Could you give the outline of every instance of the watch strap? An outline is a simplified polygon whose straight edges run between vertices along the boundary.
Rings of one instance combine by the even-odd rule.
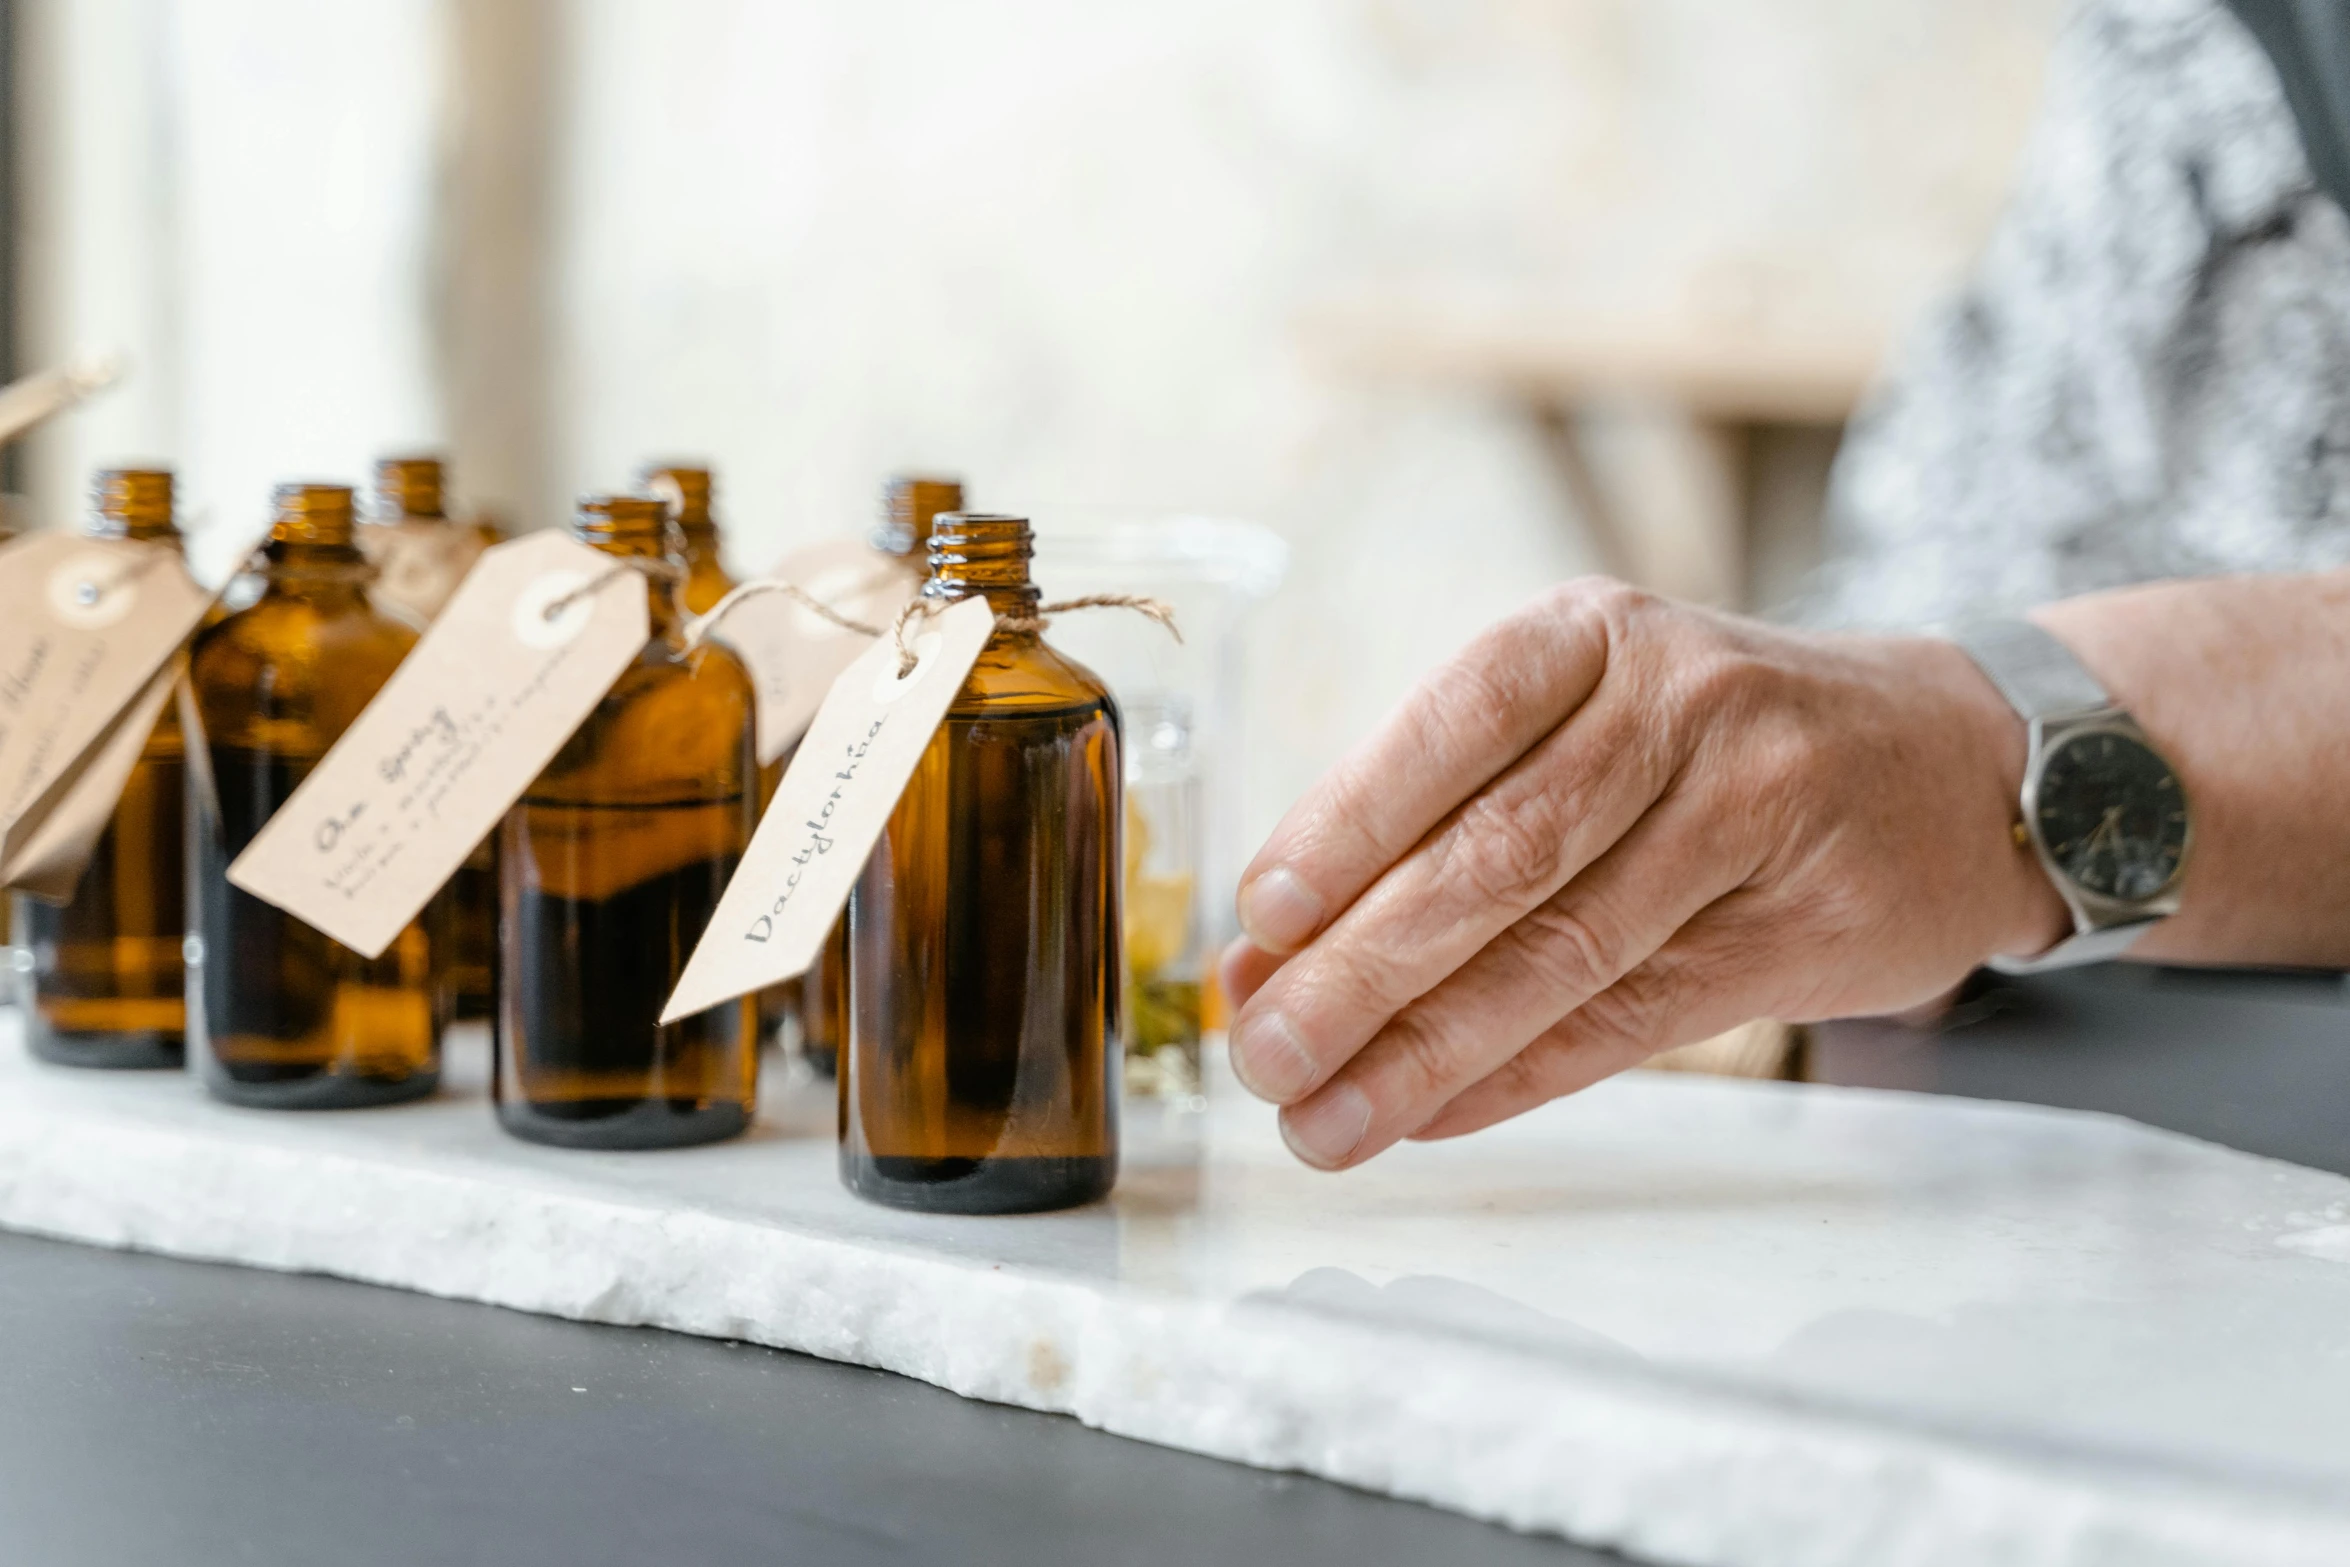
[[[1989,969],[2005,975],[2023,975],[2096,963],[2123,955],[2137,939],[2161,920],[2157,917],[2143,919],[2078,931],[2038,955],[2024,959],[1994,955],[1985,962]]]
[[[1950,633],[1951,639],[1966,652],[2026,722],[2112,710],[2115,704],[2096,679],[2058,639],[2035,624],[2020,618],[1967,623]]]

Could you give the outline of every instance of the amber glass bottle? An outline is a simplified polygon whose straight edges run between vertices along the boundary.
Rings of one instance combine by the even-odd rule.
[[[384,684],[415,642],[417,633],[373,608],[364,591],[372,573],[355,543],[352,491],[337,485],[279,485],[260,599],[200,634],[191,656],[190,680],[203,731],[191,750],[188,782],[190,857],[189,1043],[210,1092],[233,1103],[280,1108],[332,1108],[387,1103],[422,1096],[436,1087],[448,1011],[449,896],[442,895],[376,959],[368,959],[227,882],[226,869]]]
[[[854,1192],[894,1206],[966,1213],[1029,1211],[1077,1205],[1107,1193],[1116,1175],[1122,748],[1118,713],[1103,683],[1027,630],[999,626],[926,749],[848,903],[848,1035],[839,1073],[842,1178]],[[943,601],[983,593],[1001,617],[1034,617],[1039,597],[1029,580],[1030,528],[1015,517],[948,513],[935,521],[924,596]]]
[[[35,1055],[60,1064],[111,1068],[175,1068],[183,1062],[185,1024],[183,738],[176,702],[164,707],[69,904],[58,906],[21,896],[17,903],[20,939],[32,956],[28,1034]],[[97,474],[89,533],[94,537],[137,540],[179,551],[182,543],[174,521],[172,474],[160,469],[112,469]]]
[[[749,840],[756,800],[752,684],[735,655],[711,643],[681,655],[682,606],[677,578],[656,573],[648,582],[652,634],[645,648],[507,816],[501,829],[501,952],[495,1092],[500,1123],[525,1139],[573,1147],[650,1148],[714,1141],[745,1130],[755,1101],[758,1037],[755,1001],[748,996],[661,1027],[657,1017]],[[573,528],[577,537],[610,555],[683,569],[668,543],[664,503],[642,497],[599,497],[583,502]]]
[[[686,574],[679,597],[688,615],[703,614],[737,584],[723,566],[721,537],[714,514],[714,477],[708,466],[669,462],[649,464],[640,472],[640,482],[648,492],[666,501],[680,536],[677,542]]]
[[[496,937],[497,879],[494,833],[470,853],[451,882],[453,932],[447,977],[453,989],[456,1017],[470,1019],[488,1018],[493,998]],[[375,466],[375,495],[372,518],[361,527],[361,545],[387,531],[430,534],[480,528],[454,521],[447,511],[445,462],[431,455],[382,458]],[[428,619],[436,615],[459,581],[452,560],[469,557],[471,550],[453,553],[445,546],[438,550],[369,552],[392,561],[415,563],[419,578],[400,602],[411,618]],[[495,540],[479,536],[471,542],[475,549]]]
[[[909,571],[917,570],[936,516],[961,510],[964,503],[963,488],[958,480],[901,476],[889,482],[884,491],[881,520],[870,541],[876,552],[907,562]],[[845,918],[832,929],[814,964],[804,977],[800,1011],[804,1052],[815,1071],[828,1077],[835,1072],[839,1046],[846,1033],[847,933]]]
[[[681,590],[681,602],[688,615],[704,615],[738,584],[723,564],[723,543],[714,508],[714,476],[707,465],[661,461],[644,466],[638,478],[645,490],[669,504],[686,575]],[[796,979],[761,991],[757,1001],[762,1038],[779,1038],[800,1009],[800,985]],[[757,809],[762,813],[779,786],[788,758],[780,757],[758,771]]]

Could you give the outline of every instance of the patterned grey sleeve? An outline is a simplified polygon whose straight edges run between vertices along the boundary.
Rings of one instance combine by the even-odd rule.
[[[2315,187],[2276,74],[2259,45],[2216,0],[2085,0],[2063,29],[2015,192],[1969,283],[1916,330],[1851,430],[1830,482],[1828,562],[1794,613],[1814,624],[1907,627],[2014,612],[2057,597],[2158,577],[2338,564],[2350,559],[2350,219]]]

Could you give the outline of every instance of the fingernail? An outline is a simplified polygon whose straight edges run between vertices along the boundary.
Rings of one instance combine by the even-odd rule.
[[[1322,901],[1294,872],[1278,866],[1245,885],[1237,899],[1240,926],[1258,946],[1275,953],[1291,952],[1312,938],[1322,923],[1324,912]]]
[[[1361,1143],[1370,1123],[1371,1105],[1366,1095],[1353,1085],[1341,1082],[1331,1085],[1305,1103],[1284,1110],[1280,1117],[1281,1136],[1294,1154],[1308,1164],[1325,1170],[1339,1168]]]
[[[1281,1012],[1271,1011],[1243,1017],[1229,1042],[1232,1067],[1243,1086],[1258,1097],[1278,1104],[1305,1093],[1320,1074],[1295,1027]]]

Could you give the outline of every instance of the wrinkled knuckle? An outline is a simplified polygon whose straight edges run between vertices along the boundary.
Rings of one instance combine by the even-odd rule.
[[[1305,1009],[1312,1017],[1336,1020],[1400,1006],[1407,997],[1399,979],[1405,968],[1396,955],[1355,940],[1335,945],[1316,965]]]
[[[1512,908],[1525,908],[1546,898],[1562,879],[1565,837],[1543,811],[1479,805],[1459,825],[1461,867],[1476,891],[1493,903]]]
[[[1424,1104],[1431,1108],[1448,1098],[1459,1074],[1453,1041],[1419,1012],[1399,1016],[1388,1030],[1387,1045],[1401,1092],[1398,1096],[1405,1106]]]
[[[1509,735],[1513,716],[1526,700],[1525,683],[1518,673],[1524,661],[1506,657],[1494,659],[1464,659],[1451,666],[1439,683],[1429,747],[1440,763],[1461,762],[1490,750]]]
[[[1643,1043],[1651,1031],[1653,1010],[1643,988],[1634,977],[1628,977],[1594,995],[1577,1013],[1578,1032],[1586,1042],[1596,1044]]]
[[[1615,946],[1592,920],[1572,909],[1552,903],[1530,912],[1521,923],[1521,959],[1534,982],[1546,994],[1554,996],[1588,996],[1612,980],[1620,959]]]

